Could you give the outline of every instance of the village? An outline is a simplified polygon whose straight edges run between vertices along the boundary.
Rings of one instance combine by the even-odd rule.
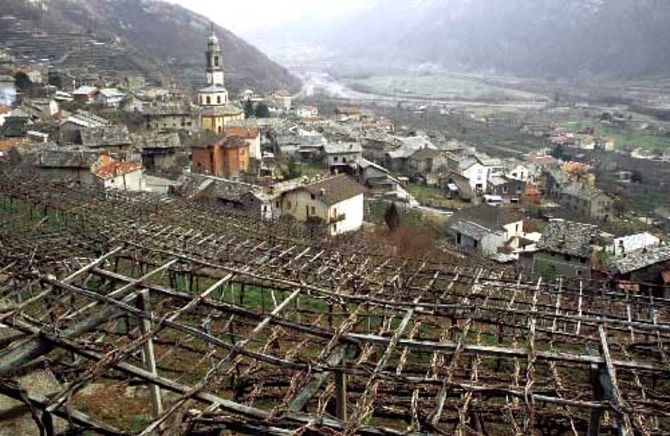
[[[663,289],[670,279],[663,271],[670,263],[670,250],[664,243],[663,222],[638,215],[622,206],[620,198],[597,187],[595,169],[588,164],[564,159],[565,150],[614,150],[614,143],[592,128],[578,131],[544,125],[525,124],[522,131],[529,136],[545,138],[547,146],[519,157],[495,157],[477,149],[479,144],[463,142],[438,133],[403,128],[366,106],[327,106],[326,113],[313,102],[303,102],[283,89],[262,96],[246,89],[233,98],[225,87],[222,49],[214,31],[203,45],[207,60],[203,86],[193,98],[175,86],[168,88],[148,84],[143,77],[129,76],[119,81],[108,81],[100,74],[52,69],[45,71],[33,65],[23,68],[5,56],[0,68],[13,104],[0,107],[0,160],[5,168],[55,180],[110,189],[209,200],[269,222],[290,218],[332,237],[387,223],[394,230],[408,213],[428,222],[445,250],[506,265],[530,276],[614,278],[624,285],[633,278]],[[619,185],[639,183],[640,173],[622,171],[617,174]],[[617,115],[608,117],[605,122],[617,122]]]
[[[161,73],[141,74],[114,62],[130,57],[121,38],[58,30],[59,45],[47,44],[24,20],[7,13],[0,21],[18,33],[0,45],[0,436],[7,434],[347,434],[385,435],[424,434],[668,434],[670,310],[670,151],[670,121],[631,109],[623,103],[583,103],[580,96],[538,94],[531,80],[515,82],[516,89],[502,87],[503,78],[441,77],[450,96],[458,86],[471,87],[452,99],[420,94],[412,86],[430,84],[440,73],[413,73],[352,78],[318,70],[289,71],[304,81],[302,87],[272,86],[267,89],[236,89],[233,79],[258,73],[246,65],[230,74],[227,35],[207,17],[183,21],[203,35],[197,58],[202,61],[197,84]],[[399,88],[374,93],[381,82]],[[35,0],[45,12],[50,2]]]

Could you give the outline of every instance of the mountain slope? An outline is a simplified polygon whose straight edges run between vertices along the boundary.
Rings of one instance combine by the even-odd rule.
[[[666,48],[670,40],[670,2],[659,0],[412,0],[391,3],[383,0],[372,0],[369,7],[349,20],[315,36],[315,41],[348,58],[373,59],[379,62],[438,63],[448,67],[527,75],[559,76],[600,75],[626,77],[645,75],[666,74],[670,68],[670,51]]]
[[[154,0],[1,0],[0,5],[0,16],[13,15],[17,20],[0,19],[0,46],[4,41],[18,55],[33,58],[49,58],[56,63],[62,62],[66,67],[91,63],[100,70],[113,71],[140,71],[158,80],[168,77],[196,86],[204,81],[205,48],[209,29],[209,19],[178,6]],[[264,91],[283,88],[296,89],[300,82],[284,68],[276,64],[255,48],[218,25],[215,29],[222,42],[228,86],[234,90],[249,88]]]

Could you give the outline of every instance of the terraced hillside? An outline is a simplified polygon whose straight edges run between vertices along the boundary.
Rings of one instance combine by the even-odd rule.
[[[177,6],[154,0],[44,0],[40,2],[29,2],[25,0],[4,0],[0,4],[0,47],[5,46],[20,60],[48,60],[52,65],[68,67],[89,67],[110,75],[128,72],[140,72],[157,81],[167,76],[197,88],[203,81],[204,51],[209,25],[208,19]],[[223,28],[215,28],[223,44],[228,85],[233,91],[250,87],[257,90],[292,89],[299,87],[299,81],[285,69],[273,62],[258,50]]]

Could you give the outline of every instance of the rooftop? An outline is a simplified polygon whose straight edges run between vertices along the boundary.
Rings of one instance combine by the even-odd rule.
[[[630,252],[624,256],[618,257],[612,262],[612,266],[615,271],[621,274],[627,274],[635,271],[640,270],[659,263],[670,261],[670,244],[656,247],[634,251]]]
[[[363,148],[359,143],[353,142],[328,142],[323,144],[324,150],[326,154],[336,154],[359,153],[363,153]]]
[[[598,227],[595,225],[580,223],[569,221],[556,220],[549,223],[544,230],[541,238],[537,245],[538,249],[557,253],[571,255],[586,258],[590,257],[591,251],[591,247],[598,232]]]
[[[482,204],[477,206],[461,210],[457,212],[451,217],[450,222],[465,221],[469,221],[477,224],[491,230],[499,230],[506,225],[523,220],[523,216],[514,209],[503,207],[496,207],[485,204]]]
[[[362,194],[365,192],[364,188],[346,175],[342,174],[337,176],[326,179],[301,187],[318,198],[325,203],[330,206],[352,198]]]
[[[123,146],[130,145],[132,142],[127,126],[103,126],[82,130],[81,132],[82,144],[89,147]]]
[[[482,240],[486,236],[493,234],[500,233],[500,230],[494,230],[481,225],[475,222],[467,220],[459,220],[453,221],[449,220],[449,228],[453,231],[455,231],[478,241]]]
[[[87,96],[96,93],[98,90],[98,88],[91,86],[82,86],[73,91],[73,95],[83,95]]]
[[[111,125],[107,120],[103,118],[88,112],[82,110],[78,110],[78,111],[68,117],[63,123],[71,122],[85,128],[98,128],[103,127]]]
[[[224,132],[226,136],[247,139],[253,139],[257,138],[260,134],[260,130],[256,127],[238,127],[234,126],[232,127],[225,127]]]
[[[103,155],[91,166],[91,172],[96,176],[104,180],[108,180],[118,176],[131,173],[142,169],[142,165],[141,162],[135,161],[118,161],[107,155]]]

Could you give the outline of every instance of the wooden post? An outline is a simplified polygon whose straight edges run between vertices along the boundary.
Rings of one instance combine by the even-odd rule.
[[[345,372],[341,370],[336,370],[335,373],[336,399],[336,415],[340,420],[345,421],[347,420],[347,377]],[[345,361],[344,359],[341,364],[344,365]]]
[[[157,371],[152,338],[150,337],[144,342],[142,354],[145,369],[155,375],[157,375]],[[163,414],[163,410],[160,389],[158,385],[154,384],[149,385],[150,395],[154,417],[158,417]],[[137,301],[137,308],[149,314],[150,312],[149,289],[144,289],[139,294]],[[140,330],[142,335],[148,334],[151,330],[151,321],[146,318],[140,319]]]
[[[604,398],[603,391],[600,380],[601,368],[596,364],[591,364],[590,373],[590,382],[592,387],[594,400],[599,401]],[[587,433],[588,436],[598,436],[600,433],[600,427],[603,411],[598,409],[591,409],[589,423]]]

